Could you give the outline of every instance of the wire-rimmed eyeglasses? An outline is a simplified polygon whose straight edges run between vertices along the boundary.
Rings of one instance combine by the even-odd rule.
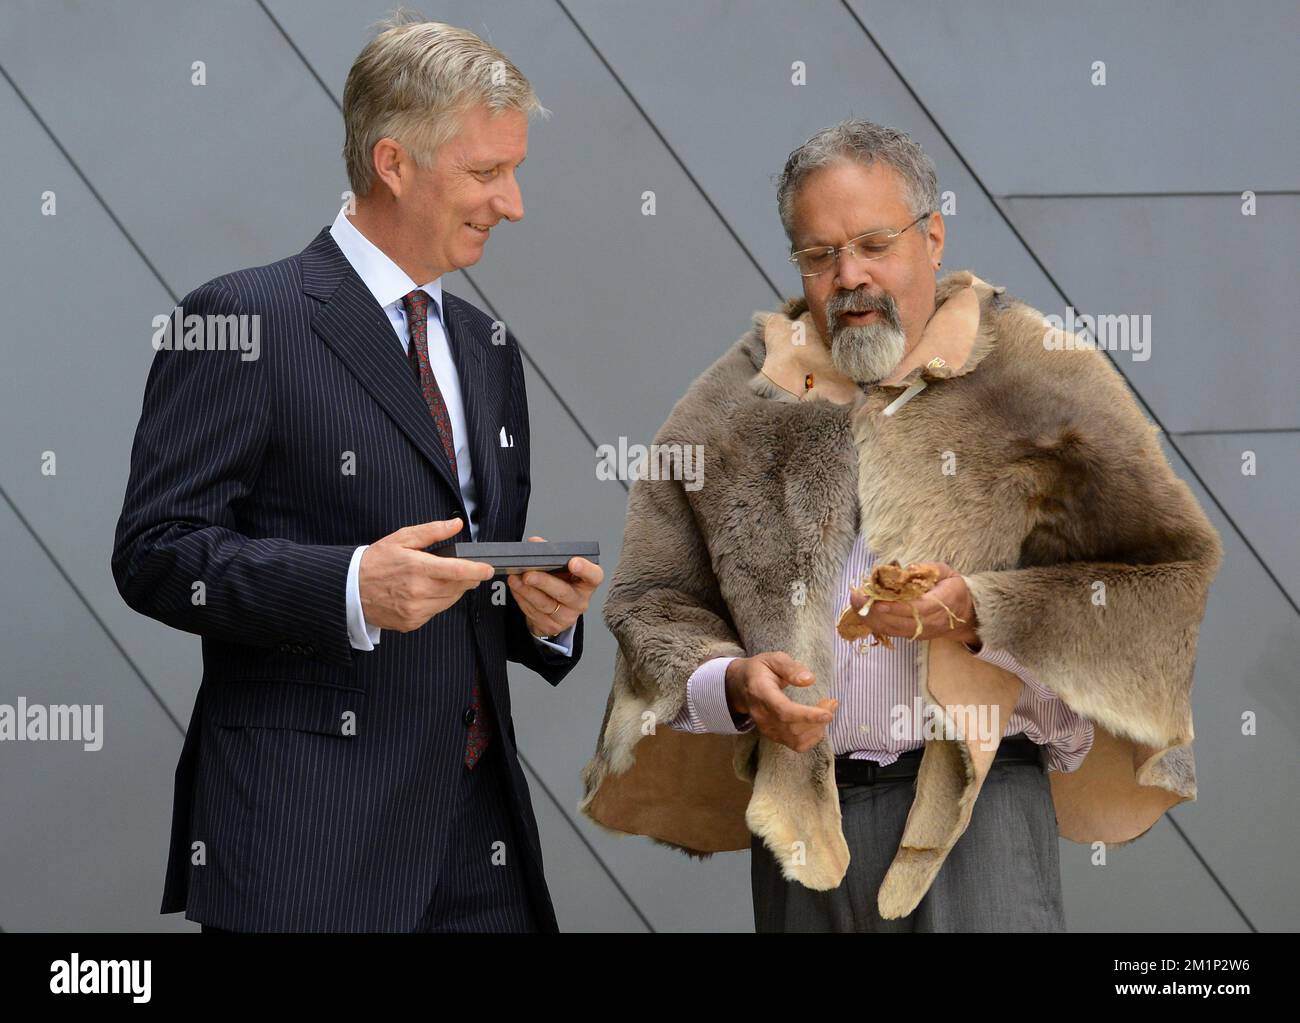
[[[797,266],[803,278],[817,276],[830,270],[836,263],[838,252],[846,252],[865,260],[877,260],[888,254],[895,240],[912,227],[929,217],[931,213],[927,212],[899,230],[893,231],[886,229],[869,232],[851,239],[843,247],[819,246],[799,250],[790,254],[789,261]]]

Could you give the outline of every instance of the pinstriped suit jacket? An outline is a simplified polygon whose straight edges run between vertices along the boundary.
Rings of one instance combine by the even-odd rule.
[[[459,487],[392,325],[325,228],[303,252],[275,263],[218,277],[187,295],[172,316],[259,315],[260,357],[245,360],[239,351],[160,349],[150,368],[112,560],[118,590],[134,610],[202,637],[203,676],[176,773],[171,845],[162,908],[222,928],[241,930],[413,930],[435,890],[460,774],[475,670],[480,670],[493,705],[513,787],[512,800],[534,907],[544,929],[555,929],[529,793],[516,753],[505,662],[517,660],[557,685],[581,656],[583,622],[575,630],[572,658],[538,649],[505,586],[481,585],[417,631],[387,634],[372,653],[352,650],[346,622],[345,581],[353,549],[407,525],[466,515]],[[530,489],[528,412],[521,359],[513,335],[494,345],[491,318],[454,295],[445,294],[445,324],[462,385],[479,506],[479,540],[522,540]],[[502,426],[514,446],[499,444]]]

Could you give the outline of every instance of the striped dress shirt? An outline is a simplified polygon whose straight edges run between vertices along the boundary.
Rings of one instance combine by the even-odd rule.
[[[829,696],[840,701],[828,730],[834,755],[871,760],[885,766],[895,761],[901,753],[924,746],[925,738],[918,721],[921,696],[917,663],[916,641],[892,636],[893,650],[878,645],[859,653],[856,645],[839,638],[833,621],[828,623],[835,652],[835,668]],[[974,655],[1017,675],[1025,685],[1008,722],[1004,737],[1023,735],[1044,747],[1047,769],[1065,772],[1076,770],[1092,747],[1094,733],[1092,723],[1074,712],[1035,679],[1009,652],[984,646]],[[747,719],[737,728],[725,696],[725,670],[734,657],[719,657],[703,663],[688,679],[686,705],[669,726],[687,732],[733,734],[753,729],[753,722]],[[842,573],[843,606],[847,606],[852,585],[869,574],[877,558],[859,535]],[[911,727],[897,728],[899,722],[912,721]]]

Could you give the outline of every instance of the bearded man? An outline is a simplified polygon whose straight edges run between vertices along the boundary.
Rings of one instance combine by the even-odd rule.
[[[703,487],[669,479],[637,479],[630,493],[623,552],[603,613],[618,642],[614,680],[595,755],[584,770],[583,812],[611,830],[648,836],[696,855],[751,848],[755,928],[764,931],[1064,931],[1057,838],[1122,845],[1144,834],[1168,808],[1196,797],[1190,692],[1200,620],[1223,553],[1220,540],[1107,356],[966,270],[938,277],[946,238],[933,163],[904,132],[852,120],[820,132],[790,155],[778,187],[778,207],[805,290],[778,313],[755,313],[752,328],[689,387],[655,440],[703,446]],[[893,561],[928,575],[933,588],[911,600],[889,600],[856,586]],[[847,636],[884,638],[875,645],[841,639],[836,620],[849,607]]]

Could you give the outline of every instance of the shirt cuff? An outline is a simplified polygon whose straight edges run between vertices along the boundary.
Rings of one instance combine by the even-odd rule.
[[[574,633],[576,626],[576,622],[561,633],[550,639],[537,636],[532,636],[536,643],[566,657],[571,657]]]
[[[687,682],[686,703],[683,725],[686,730],[699,733],[728,734],[740,734],[753,730],[754,724],[747,716],[738,727],[726,700],[726,669],[736,657],[718,657],[705,662],[694,671]]]
[[[380,640],[380,628],[370,626],[365,620],[359,590],[359,573],[361,558],[369,545],[363,545],[356,548],[351,559],[347,576],[345,594],[348,630],[350,643],[355,650],[370,651]]]
[[[978,652],[972,650],[970,644],[964,645],[978,658],[1017,675],[1040,699],[1059,699],[1056,695],[1041,684],[1008,650],[990,647],[986,642]]]

